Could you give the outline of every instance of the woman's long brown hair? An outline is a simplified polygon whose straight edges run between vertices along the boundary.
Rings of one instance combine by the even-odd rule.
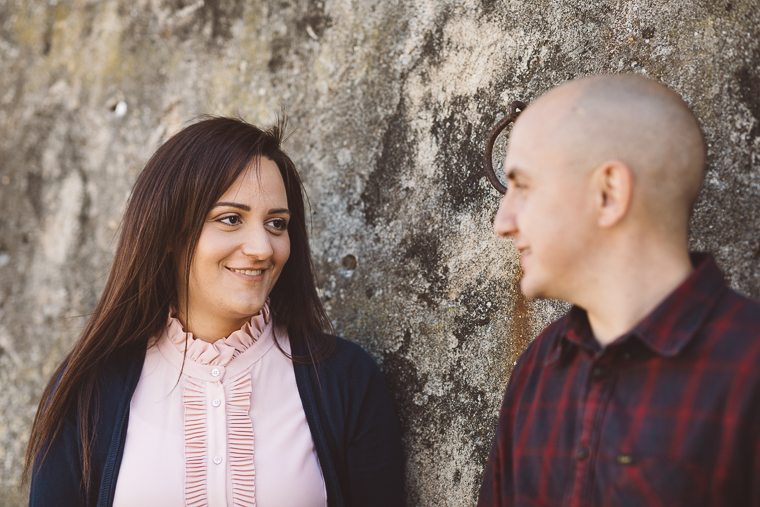
[[[270,294],[270,309],[276,321],[286,326],[291,341],[301,340],[310,355],[293,359],[300,362],[318,361],[331,353],[335,341],[324,332],[331,330],[330,322],[317,295],[306,228],[303,187],[292,160],[281,150],[285,120],[265,131],[238,119],[214,117],[205,119],[180,131],[159,148],[146,165],[135,184],[123,221],[122,230],[109,277],[101,297],[80,338],[54,374],[43,393],[30,435],[23,474],[25,482],[44,459],[51,443],[60,434],[65,419],[74,415],[79,429],[83,494],[90,490],[92,435],[97,423],[97,402],[102,378],[109,360],[117,354],[138,357],[163,331],[171,306],[177,307],[177,259],[182,258],[188,278],[193,256],[207,214],[228,188],[247,167],[256,167],[261,156],[277,163],[285,184],[291,219],[288,226],[291,254]],[[176,252],[188,252],[179,257]]]

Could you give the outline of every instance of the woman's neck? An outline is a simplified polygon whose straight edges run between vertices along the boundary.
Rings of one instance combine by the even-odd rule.
[[[185,331],[192,333],[194,338],[210,343],[213,343],[220,339],[227,337],[244,326],[246,322],[250,321],[252,316],[244,317],[237,319],[231,319],[217,318],[205,315],[200,318],[193,318],[192,313],[189,320],[183,311],[179,311],[177,317],[182,324]]]

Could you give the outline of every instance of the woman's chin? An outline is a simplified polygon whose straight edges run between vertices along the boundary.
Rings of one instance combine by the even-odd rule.
[[[261,311],[264,305],[265,300],[243,305],[234,312],[238,319],[250,320],[253,316],[258,315]]]

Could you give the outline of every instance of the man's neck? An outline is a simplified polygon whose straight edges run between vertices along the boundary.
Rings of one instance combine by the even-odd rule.
[[[595,285],[580,304],[587,312],[590,325],[596,339],[601,345],[605,346],[631,330],[644,318],[648,315],[689,276],[693,270],[687,249],[670,251],[655,249],[641,249],[603,262]]]

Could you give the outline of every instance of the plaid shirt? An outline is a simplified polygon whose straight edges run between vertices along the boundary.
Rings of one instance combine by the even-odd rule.
[[[513,371],[504,400],[478,503],[479,507],[502,506],[689,506],[760,506],[760,305],[728,288],[712,256],[694,254],[695,269],[691,276],[630,332],[602,349],[594,338],[584,310],[574,307],[566,316],[549,326],[523,353]]]

